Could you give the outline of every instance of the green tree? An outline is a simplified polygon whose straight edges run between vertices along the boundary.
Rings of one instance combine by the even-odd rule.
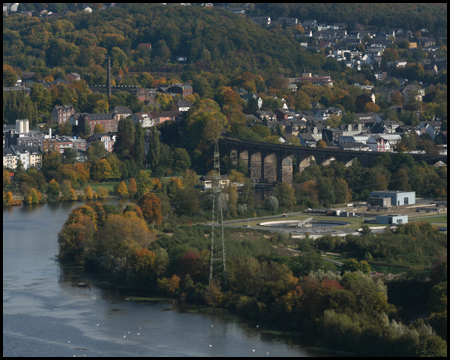
[[[162,60],[166,60],[170,59],[171,55],[171,52],[169,48],[164,40],[159,40],[156,45],[155,47],[154,54],[157,57],[161,58]]]
[[[147,152],[147,161],[152,169],[154,169],[159,165],[160,157],[160,145],[159,132],[155,126],[154,126],[150,128],[149,137],[149,148]]]
[[[187,151],[183,148],[175,148],[172,153],[173,163],[172,161],[172,166],[174,171],[181,172],[185,170],[190,168],[191,164],[191,160],[189,155]]]
[[[352,258],[345,261],[344,262],[341,268],[341,274],[343,274],[347,271],[351,272],[360,271],[365,274],[369,274],[371,270],[370,265],[365,261],[359,261],[353,258]]]
[[[137,121],[135,128],[135,137],[134,148],[135,160],[139,168],[143,167],[144,155],[145,157],[144,144],[145,140],[144,139],[145,134],[141,124]]]
[[[3,67],[3,86],[9,87],[14,86],[17,80],[17,73],[10,65],[4,64]]]
[[[278,210],[279,204],[278,200],[275,196],[271,196],[267,198],[265,202],[265,208],[273,213],[274,213]]]
[[[125,159],[130,157],[134,154],[135,132],[135,128],[131,119],[130,118],[120,119],[118,126],[117,140],[114,147],[114,152],[118,155],[119,159]]]
[[[96,181],[101,181],[110,179],[111,177],[112,170],[110,165],[106,159],[101,159],[93,164],[91,171],[91,178]]]
[[[287,208],[291,210],[296,203],[295,191],[294,189],[289,183],[285,182],[280,182],[276,187],[275,194],[276,192],[276,198],[278,199],[279,205]]]

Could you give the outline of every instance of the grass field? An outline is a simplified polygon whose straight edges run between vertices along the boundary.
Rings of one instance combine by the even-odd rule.
[[[447,214],[440,214],[438,215],[422,215],[415,217],[410,217],[409,219],[410,223],[412,221],[427,221],[433,224],[434,225],[441,227],[447,227]]]
[[[103,183],[87,183],[86,186],[89,185],[90,185],[93,191],[95,191],[100,187],[102,187],[108,190],[110,193],[114,191],[114,186],[115,186],[121,183],[119,182],[107,182]]]
[[[379,272],[385,274],[391,273],[394,274],[398,274],[404,272],[408,272],[408,269],[406,268],[395,267],[387,266],[383,266],[379,265],[369,264],[371,268],[372,272],[373,271]]]

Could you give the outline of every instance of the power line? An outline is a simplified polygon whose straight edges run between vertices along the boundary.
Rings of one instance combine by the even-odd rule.
[[[213,187],[212,196],[212,221],[211,244],[210,267],[209,284],[210,286],[217,282],[221,282],[226,287],[226,259],[224,234],[223,217],[222,194],[221,178],[220,171],[220,156],[218,146],[218,142],[216,139],[214,154],[214,166],[212,186]],[[216,220],[221,230],[221,238],[216,240],[216,232],[215,226]],[[218,210],[216,213],[216,201],[217,203]]]

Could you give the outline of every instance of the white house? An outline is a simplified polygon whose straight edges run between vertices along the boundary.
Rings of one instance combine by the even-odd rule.
[[[151,115],[150,113],[136,113],[130,118],[132,119],[134,124],[135,124],[138,122],[140,122],[142,127],[145,128],[149,128],[155,125],[155,120]]]

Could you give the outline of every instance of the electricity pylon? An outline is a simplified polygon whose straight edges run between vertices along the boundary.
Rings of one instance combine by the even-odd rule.
[[[218,140],[216,140],[214,154],[214,166],[212,186],[212,220],[211,243],[210,266],[210,272],[209,283],[210,287],[214,283],[226,286],[226,260],[224,235],[223,218],[222,193],[222,187],[220,182],[221,178],[220,171],[220,156],[218,146]],[[220,227],[221,235],[220,239],[217,233],[216,226]]]

